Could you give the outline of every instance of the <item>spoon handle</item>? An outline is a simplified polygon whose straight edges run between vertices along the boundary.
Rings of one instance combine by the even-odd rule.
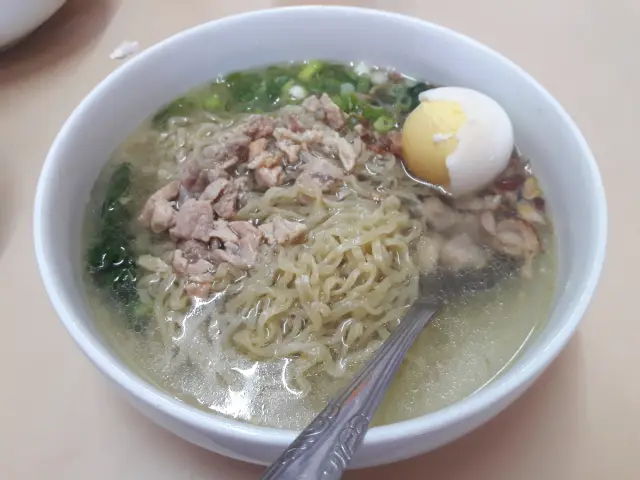
[[[406,352],[437,310],[433,305],[418,301],[410,309],[397,328],[356,376],[315,418],[301,433],[287,449],[264,473],[260,480],[336,480],[340,478],[356,450],[363,440],[369,424]]]

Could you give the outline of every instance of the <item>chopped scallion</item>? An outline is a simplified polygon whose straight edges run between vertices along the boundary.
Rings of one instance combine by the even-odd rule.
[[[307,92],[305,88],[299,85],[295,84],[296,85],[291,86],[289,90],[289,96],[293,98],[293,99],[300,100],[304,99],[307,95]]]
[[[384,108],[371,105],[364,105],[362,114],[365,118],[372,122],[376,120],[380,117],[385,114],[386,110]]]
[[[404,85],[400,84],[393,84],[389,86],[388,90],[389,94],[395,98],[395,99],[399,99],[406,95],[407,93],[407,89]]]
[[[340,87],[340,93],[343,94],[351,93],[356,91],[356,90],[355,86],[351,83],[342,83]]]
[[[413,103],[413,99],[407,94],[406,94],[397,101],[398,105],[401,111],[406,111],[410,110]]]
[[[394,119],[388,116],[381,116],[377,118],[373,124],[374,129],[378,132],[385,133],[395,128],[396,123]]]
[[[320,72],[324,66],[324,62],[320,61],[309,61],[301,70],[298,75],[298,79],[303,82],[307,82],[311,80],[312,77]]]

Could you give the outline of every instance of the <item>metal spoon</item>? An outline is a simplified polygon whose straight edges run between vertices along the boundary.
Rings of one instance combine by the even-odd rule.
[[[334,480],[339,479],[363,440],[371,420],[405,355],[419,334],[446,301],[452,297],[468,291],[486,290],[493,287],[497,279],[513,270],[513,264],[501,258],[492,267],[455,274],[445,273],[420,277],[419,296],[396,329],[350,383],[335,397],[328,404],[302,432],[285,451],[264,473],[260,480]]]
[[[442,195],[447,197],[452,198],[452,195],[445,189],[441,186],[431,183],[418,177],[413,175],[413,174],[408,168],[406,164],[404,159],[401,159],[400,163],[403,169],[406,176],[415,182],[425,186],[432,190],[433,190]]]

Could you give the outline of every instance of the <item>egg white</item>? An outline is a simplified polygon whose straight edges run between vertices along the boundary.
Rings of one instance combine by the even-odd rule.
[[[460,104],[467,118],[456,134],[458,144],[454,151],[446,157],[446,165],[449,171],[450,181],[449,192],[455,196],[463,196],[479,190],[491,183],[507,166],[514,147],[514,138],[513,127],[509,117],[503,108],[493,99],[477,91],[460,87],[440,87],[422,92],[419,96],[419,101],[453,101]]]

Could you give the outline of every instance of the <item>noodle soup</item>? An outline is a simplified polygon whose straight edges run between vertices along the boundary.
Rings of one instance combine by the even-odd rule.
[[[490,187],[474,195],[454,200],[407,177],[400,162],[400,126],[417,102],[418,93],[432,87],[394,72],[369,67],[312,61],[235,73],[193,90],[163,108],[126,140],[113,156],[95,186],[86,221],[88,298],[99,326],[119,354],[143,377],[184,401],[218,413],[257,424],[295,429],[302,428],[388,337],[417,296],[419,275],[459,277],[471,272],[496,284],[489,291],[472,291],[448,304],[412,347],[377,415],[376,423],[392,423],[437,410],[480,389],[503,371],[547,318],[555,281],[553,234],[542,196],[528,162],[515,155],[506,171]]]

